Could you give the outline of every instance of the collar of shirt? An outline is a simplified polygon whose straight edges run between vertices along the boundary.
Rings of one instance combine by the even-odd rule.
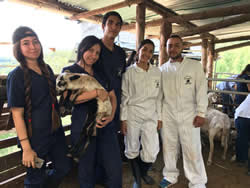
[[[138,64],[134,63],[135,69],[137,72],[149,72],[150,71],[152,66],[151,65],[150,63],[149,66],[148,71],[146,71],[138,66],[136,65]]]
[[[182,63],[182,61],[178,61],[170,60],[170,63]]]

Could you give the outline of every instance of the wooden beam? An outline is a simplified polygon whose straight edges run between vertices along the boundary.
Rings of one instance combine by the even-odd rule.
[[[215,40],[216,45],[218,43],[219,43],[234,42],[235,41],[250,40],[250,36],[243,36],[241,37],[237,37],[225,39],[217,40]]]
[[[201,40],[202,39],[201,36],[198,36],[194,37],[183,37],[183,41],[187,41],[196,40]]]
[[[211,31],[223,28],[238,24],[244,23],[245,22],[250,21],[250,14],[246,14],[244,15],[239,16],[229,19],[228,19],[221,21],[209,24],[204,25],[199,27],[190,29],[175,33],[176,34],[183,37],[185,36],[189,36],[197,34],[205,33]]]
[[[165,63],[168,59],[168,56],[166,52],[166,43],[168,39],[172,32],[172,24],[167,21],[167,18],[163,18],[162,24],[160,28],[160,42],[159,57],[158,56],[159,60],[159,66],[160,66]]]
[[[161,26],[162,22],[163,24],[163,19],[156,19],[158,20],[153,20],[145,23],[145,28],[154,27]],[[136,26],[136,24],[134,23],[130,23],[132,24],[126,24],[122,26],[122,31],[127,31],[134,30]],[[183,30],[183,27],[175,25],[171,26],[173,27],[173,30],[181,30],[181,27]]]
[[[186,48],[193,46],[201,46],[202,44],[202,42],[193,43],[187,42],[188,43],[183,47]],[[184,40],[183,44],[185,44],[186,42]]]
[[[157,35],[146,35],[146,38],[149,39],[159,39],[159,36]]]
[[[168,17],[168,21],[172,23],[180,23],[184,21],[197,20],[212,18],[218,17],[222,17],[235,15],[240,14],[245,14],[250,13],[250,4],[244,4],[246,5],[234,6],[223,8],[219,8],[205,11],[196,13],[188,14],[184,14],[176,16]]]
[[[178,14],[173,11],[172,10],[165,7],[158,3],[153,1],[154,0],[149,0],[145,1],[145,2],[148,9],[153,11],[163,16],[164,17],[177,16]],[[189,22],[183,21],[182,20],[179,24],[184,26],[188,28],[196,27],[195,26],[195,25]]]
[[[76,20],[84,18],[88,18],[88,17],[104,13],[109,11],[114,10],[128,6],[131,6],[133,4],[138,4],[142,2],[144,0],[125,0],[125,1],[114,4],[108,6],[93,10],[83,12],[76,14],[71,17],[70,18],[70,19],[75,20]]]
[[[155,2],[152,0],[147,0],[146,2],[145,0],[146,6],[148,9],[153,11],[163,16],[164,17],[178,16],[178,14],[171,10],[165,7],[160,4]],[[184,20],[180,20],[179,25],[183,26],[187,28],[193,28],[197,27],[196,25],[190,22],[188,22]],[[210,39],[214,38],[214,36],[208,33],[206,34]]]
[[[145,32],[145,21],[146,7],[144,3],[141,3],[136,6],[136,48],[137,50],[141,42],[144,38]]]
[[[9,42],[0,42],[0,45],[11,45],[13,43]]]
[[[201,60],[203,67],[204,72],[206,73],[207,71],[207,67],[208,53],[207,54],[208,50],[208,39],[203,39],[202,42],[202,53]]]
[[[206,66],[207,70],[207,76],[208,78],[212,78],[213,77],[212,73],[213,75],[213,64],[215,52],[215,47],[214,40],[211,40],[208,44],[208,57],[207,68]],[[212,81],[208,81],[208,88],[210,88],[211,90],[212,86]]]
[[[237,44],[229,46],[216,49],[215,52],[217,53],[225,51],[230,50],[237,48],[245,47],[246,46],[250,46],[250,41],[247,42],[238,44]]]

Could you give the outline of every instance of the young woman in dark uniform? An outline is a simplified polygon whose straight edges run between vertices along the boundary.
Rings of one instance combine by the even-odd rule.
[[[112,106],[112,112],[111,116],[105,117],[100,121],[97,122],[97,136],[92,138],[90,143],[84,154],[79,160],[78,173],[80,185],[81,188],[94,188],[96,181],[95,175],[97,163],[102,163],[108,178],[105,181],[107,187],[112,188],[122,188],[121,173],[120,153],[116,151],[116,155],[109,155],[118,149],[119,147],[117,140],[110,139],[110,129],[112,126],[117,104],[114,90],[110,86],[109,82],[104,72],[99,69],[96,69],[96,62],[98,61],[101,50],[101,41],[94,36],[88,36],[83,39],[79,45],[77,59],[76,63],[63,69],[63,72],[68,70],[73,73],[84,73],[93,76],[105,89],[100,89],[82,93],[81,95],[77,97],[73,110],[71,120],[72,121],[71,128],[71,139],[73,145],[77,143],[80,136],[81,131],[85,125],[85,119],[87,118],[88,108],[88,101],[92,99],[99,98],[104,101],[105,101],[109,95]],[[117,139],[114,135],[112,138]]]
[[[65,140],[64,130],[63,130],[58,112],[58,105],[56,97],[55,84],[55,78],[51,69],[44,61],[42,47],[37,35],[30,27],[18,27],[13,34],[13,49],[14,55],[20,65],[8,74],[7,85],[8,105],[12,113],[20,146],[22,150],[22,164],[27,167],[27,174],[24,183],[24,188],[39,188],[58,187],[63,177],[67,174],[70,169],[70,160],[66,157],[67,147]],[[53,169],[47,174],[45,170],[47,158],[52,161]],[[38,157],[45,161],[40,169],[36,167],[35,162]]]

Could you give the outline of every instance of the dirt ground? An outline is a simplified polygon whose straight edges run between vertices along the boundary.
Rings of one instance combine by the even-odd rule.
[[[247,167],[240,167],[235,163],[229,162],[232,155],[231,151],[228,152],[226,161],[221,160],[222,153],[222,149],[219,145],[215,145],[215,149],[213,163],[211,166],[206,166],[208,178],[207,188],[250,188],[250,176],[246,175]],[[147,185],[143,184],[141,188],[158,188],[158,184],[162,178],[162,170],[164,166],[162,158],[162,153],[159,153],[158,158],[151,171],[149,171],[149,175],[150,175],[156,180],[157,184],[152,186]],[[123,188],[132,188],[133,178],[129,168],[129,163],[123,163]],[[179,182],[170,188],[188,188],[188,180],[185,178],[184,173],[182,166],[182,159],[180,158],[178,165],[180,170]],[[65,179],[64,183],[60,188],[77,188],[79,187],[76,176],[76,172],[73,172],[70,176]],[[204,160],[206,163],[209,150],[207,145],[203,150],[203,154]],[[97,185],[96,188],[104,188],[101,186]]]

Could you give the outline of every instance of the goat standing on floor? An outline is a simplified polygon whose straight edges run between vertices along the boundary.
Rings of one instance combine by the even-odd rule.
[[[210,146],[209,156],[208,158],[207,165],[211,165],[212,164],[212,160],[214,149],[214,138],[216,137],[221,139],[221,144],[223,148],[224,146],[224,151],[222,157],[222,159],[226,160],[226,155],[228,148],[228,143],[230,131],[231,124],[230,122],[230,118],[225,114],[215,109],[211,108],[211,104],[217,100],[217,95],[214,93],[210,93],[208,94],[209,106],[206,113],[206,120],[205,124],[201,127],[201,131],[206,132],[208,133]]]

